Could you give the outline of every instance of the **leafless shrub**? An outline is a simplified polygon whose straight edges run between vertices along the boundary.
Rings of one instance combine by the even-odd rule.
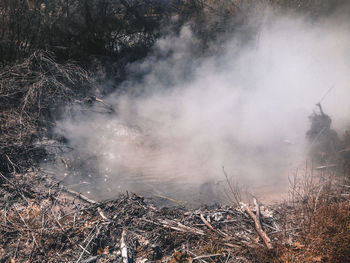
[[[224,189],[224,193],[229,201],[229,202],[234,204],[238,206],[240,206],[240,202],[242,201],[241,193],[241,189],[239,184],[233,177],[229,177],[224,168],[225,167],[222,167],[223,173],[225,177],[226,183],[226,188]]]
[[[67,64],[63,65],[56,63],[51,55],[41,51],[37,51],[22,63],[3,69],[0,73],[0,129],[1,133],[0,140],[1,163],[0,167],[1,171],[9,171],[8,161],[14,158],[14,163],[20,162],[23,166],[27,167],[31,160],[43,155],[43,149],[37,147],[33,144],[40,136],[47,135],[52,123],[59,112],[63,104],[71,103],[75,100],[88,94],[93,84],[93,83],[87,72],[73,64]]]
[[[290,207],[287,217],[286,232],[292,241],[292,246],[287,246],[287,252],[284,253],[283,257],[287,256],[295,262],[348,262],[350,253],[350,242],[349,215],[350,211],[349,206],[349,189],[345,188],[346,183],[343,179],[339,181],[339,175],[333,169],[317,170],[307,162],[304,168],[297,170],[290,179]]]

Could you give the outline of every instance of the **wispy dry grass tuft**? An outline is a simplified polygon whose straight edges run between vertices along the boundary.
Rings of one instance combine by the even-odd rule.
[[[41,51],[34,52],[34,53],[22,63],[5,68],[0,71],[0,164],[0,171],[7,172],[13,170],[9,162],[11,160],[21,166],[28,167],[32,161],[43,156],[43,149],[36,147],[33,143],[42,135],[47,135],[49,128],[53,126],[54,119],[58,116],[62,105],[66,105],[79,98],[83,98],[91,89],[93,82],[86,71],[79,67],[73,64],[57,64],[51,54]]]

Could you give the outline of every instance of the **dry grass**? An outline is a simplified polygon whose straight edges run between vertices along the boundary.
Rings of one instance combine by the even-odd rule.
[[[334,171],[315,172],[312,167],[305,166],[305,169],[291,179],[291,199],[285,212],[285,234],[284,241],[278,244],[279,248],[277,252],[275,262],[326,262],[337,263],[350,262],[350,209],[349,188],[344,187],[349,181],[349,176],[340,175]]]
[[[88,93],[91,88],[93,83],[87,72],[73,64],[67,64],[63,65],[56,63],[50,54],[38,50],[22,63],[5,68],[0,71],[0,164],[0,171],[4,172],[15,171],[14,167],[11,163],[16,163],[19,171],[21,167],[27,168],[37,160],[44,156],[43,149],[35,146],[34,142],[43,136],[47,136],[48,132],[54,121],[55,117],[59,116],[62,106],[72,102],[76,99],[81,98]]]
[[[298,210],[294,211],[296,221],[302,216],[304,220],[297,224],[299,228],[298,232],[294,235],[291,243],[287,244],[280,244],[275,262],[296,262],[294,263],[322,262],[339,263],[350,262],[350,210],[349,201],[333,202],[328,201],[320,204],[319,208],[312,215],[304,216],[302,210]]]
[[[339,203],[338,202],[330,204],[326,202],[320,206],[320,208],[316,211],[311,219],[310,229],[304,229],[305,243],[308,244],[308,248],[312,254],[319,256],[323,261],[328,262],[340,263],[343,262],[350,262],[350,205],[348,201],[344,201]]]

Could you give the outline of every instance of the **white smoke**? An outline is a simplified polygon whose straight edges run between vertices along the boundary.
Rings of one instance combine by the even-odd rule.
[[[98,167],[112,183],[106,185],[114,192],[122,190],[168,192],[210,181],[219,181],[223,179],[222,166],[242,183],[258,186],[264,184],[280,184],[286,181],[290,169],[304,159],[305,133],[309,127],[308,118],[321,98],[325,112],[331,116],[335,127],[341,132],[348,122],[350,110],[350,28],[348,23],[334,18],[312,21],[293,15],[277,16],[267,12],[253,40],[242,42],[241,36],[236,34],[220,44],[219,52],[209,57],[194,56],[197,42],[189,26],[183,27],[179,35],[172,35],[162,38],[156,43],[153,53],[143,61],[130,65],[130,71],[136,76],[123,84],[124,94],[113,94],[105,100],[115,107],[117,114],[80,116],[60,122],[57,126],[81,156],[97,156]],[[333,87],[331,91],[324,96]]]

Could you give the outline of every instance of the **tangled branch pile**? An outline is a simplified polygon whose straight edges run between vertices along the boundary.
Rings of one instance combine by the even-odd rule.
[[[34,162],[44,155],[44,151],[40,146],[36,146],[35,142],[43,136],[48,136],[50,128],[54,119],[62,113],[62,106],[72,102],[76,99],[84,97],[88,93],[92,86],[92,81],[87,72],[73,64],[65,64],[63,65],[56,63],[51,55],[41,51],[37,51],[22,63],[3,69],[0,74],[0,171],[7,172],[15,170],[21,170],[21,167],[27,168]]]
[[[238,207],[222,206],[202,207],[198,209],[188,209],[182,206],[168,207],[155,206],[155,199],[145,199],[140,196],[126,193],[113,200],[97,202],[67,188],[43,173],[32,172],[24,174],[18,174],[5,177],[0,173],[0,195],[4,197],[0,201],[0,262],[77,262],[136,262],[169,262],[173,263],[198,262],[272,263],[303,262],[317,263],[326,262],[350,262],[350,247],[349,189],[337,190],[328,188],[324,182],[321,192],[316,186],[315,195],[311,193],[303,200],[298,199],[291,203],[267,208],[259,205]]]
[[[262,262],[254,255],[260,251],[265,251],[267,256],[268,252],[255,229],[254,223],[248,214],[238,208],[226,206],[190,210],[180,206],[170,208],[153,206],[153,200],[147,200],[142,197],[132,194],[121,195],[117,199],[103,202],[96,202],[71,191],[40,173],[26,173],[6,178],[0,174],[0,182],[4,185],[0,189],[0,194],[6,197],[0,203],[0,262],[23,262],[27,260],[34,262],[119,262],[181,262]],[[277,240],[281,232],[272,211],[265,209],[260,209],[260,222],[270,236]],[[33,184],[38,186],[34,189],[30,188]]]

